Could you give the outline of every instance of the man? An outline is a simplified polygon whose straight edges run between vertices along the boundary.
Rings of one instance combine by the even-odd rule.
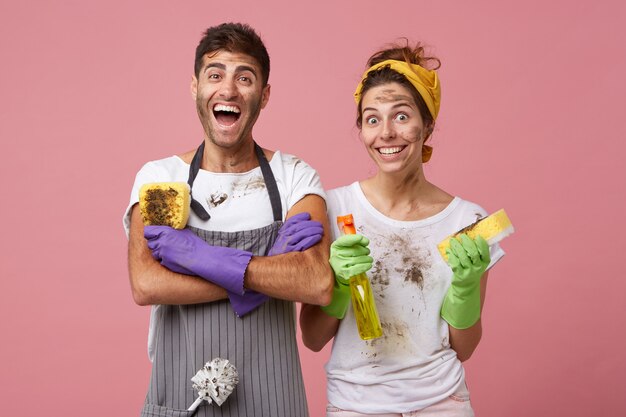
[[[259,36],[247,25],[229,23],[209,28],[197,48],[191,91],[204,132],[204,139],[198,150],[148,163],[137,174],[124,222],[129,238],[129,271],[133,297],[138,305],[153,305],[149,337],[149,353],[153,366],[150,384],[142,416],[191,415],[185,411],[196,398],[190,379],[206,362],[216,357],[227,359],[239,370],[239,384],[221,407],[205,403],[197,411],[197,416],[308,416],[295,335],[294,301],[322,305],[330,303],[334,278],[327,262],[329,241],[322,229],[328,230],[323,190],[317,173],[304,162],[292,156],[259,148],[253,140],[252,130],[261,110],[267,105],[270,95],[268,54]],[[143,226],[137,203],[139,187],[146,182],[184,181],[191,185],[192,209],[187,228],[181,231],[162,226]]]

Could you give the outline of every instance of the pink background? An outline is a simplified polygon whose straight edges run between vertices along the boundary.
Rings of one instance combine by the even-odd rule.
[[[188,150],[202,139],[189,89],[195,47],[205,27],[225,21],[248,21],[264,38],[272,59],[272,96],[254,134],[264,146],[300,155],[317,168],[327,189],[345,184],[374,172],[358,139],[352,93],[370,53],[401,36],[426,42],[442,61],[443,107],[433,143],[436,151],[426,173],[433,182],[492,211],[505,207],[516,227],[516,233],[502,244],[508,255],[492,272],[484,316],[484,338],[466,370],[478,416],[626,416],[624,393],[626,294],[623,254],[624,187],[626,67],[626,7],[624,1],[388,1],[270,2],[74,1],[22,2],[2,0],[0,7],[0,137],[3,151],[0,256],[0,397],[3,416],[49,415],[138,416],[150,376],[146,345],[148,310],[132,303],[126,269],[126,240],[120,222],[135,174],[144,162]],[[300,347],[312,417],[322,416],[325,404],[324,365],[330,350],[314,354]]]

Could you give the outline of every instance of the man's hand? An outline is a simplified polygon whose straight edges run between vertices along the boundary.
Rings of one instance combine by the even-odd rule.
[[[148,247],[152,252],[152,256],[168,269],[180,273],[197,275],[235,294],[244,294],[243,279],[245,271],[253,253],[232,248],[209,245],[191,231],[187,229],[177,230],[167,226],[144,226],[144,236],[148,242]]]
[[[310,220],[311,216],[308,212],[303,212],[295,215],[286,220],[280,229],[273,247],[269,251],[268,256],[277,255],[297,251],[302,251],[307,249],[321,241],[323,233],[323,228],[321,222]]]
[[[321,241],[323,233],[323,228],[321,223],[316,221],[310,220],[311,215],[307,212],[303,212],[293,216],[286,220],[279,230],[274,244],[268,253],[268,256],[280,255],[285,253],[306,250]],[[254,310],[268,300],[268,296],[252,290],[246,290],[244,295],[236,294],[229,292],[229,297],[232,306],[239,317],[243,316]]]

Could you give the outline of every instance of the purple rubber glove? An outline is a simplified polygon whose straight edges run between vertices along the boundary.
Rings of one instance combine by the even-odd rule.
[[[209,245],[190,230],[177,230],[167,226],[144,226],[144,236],[148,242],[148,246],[152,252],[153,258],[157,259],[162,265],[175,272],[191,275],[197,275],[235,294],[244,294],[243,281],[245,271],[253,253],[232,248]]]
[[[287,219],[279,231],[275,243],[268,253],[268,256],[278,255],[290,252],[306,250],[320,241],[323,234],[323,228],[321,222],[310,220],[310,214],[307,212],[301,212]]]
[[[268,253],[268,256],[277,255],[297,251],[304,251],[317,243],[321,240],[323,233],[323,228],[320,222],[310,220],[310,213],[304,212],[295,215],[286,220],[278,232],[277,237],[273,246]],[[247,289],[244,295],[233,294],[229,292],[229,296],[231,304],[236,313],[240,317],[254,310],[266,301],[269,297],[263,294]]]

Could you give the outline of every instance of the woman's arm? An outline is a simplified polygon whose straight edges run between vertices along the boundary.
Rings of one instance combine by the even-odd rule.
[[[350,292],[348,283],[350,278],[364,272],[368,271],[372,266],[373,259],[369,256],[370,251],[368,247],[369,240],[362,235],[350,234],[339,237],[333,242],[330,248],[330,256],[329,263],[332,269],[334,284],[332,290],[332,297],[329,303],[325,303],[322,307],[317,305],[303,304],[300,316],[300,322],[305,346],[316,352],[322,349],[337,332],[340,320],[344,318],[350,303]]]
[[[302,332],[302,339],[305,346],[313,351],[318,352],[334,337],[337,332],[340,322],[340,320],[327,314],[317,305],[306,304],[302,304],[300,315],[300,324]]]
[[[450,342],[451,348],[457,352],[457,356],[460,361],[463,362],[469,359],[475,350],[479,343],[482,335],[482,326],[480,318],[474,325],[466,329],[458,329],[449,325]],[[486,295],[488,272],[486,272],[482,275],[480,284],[481,308],[481,314]]]

